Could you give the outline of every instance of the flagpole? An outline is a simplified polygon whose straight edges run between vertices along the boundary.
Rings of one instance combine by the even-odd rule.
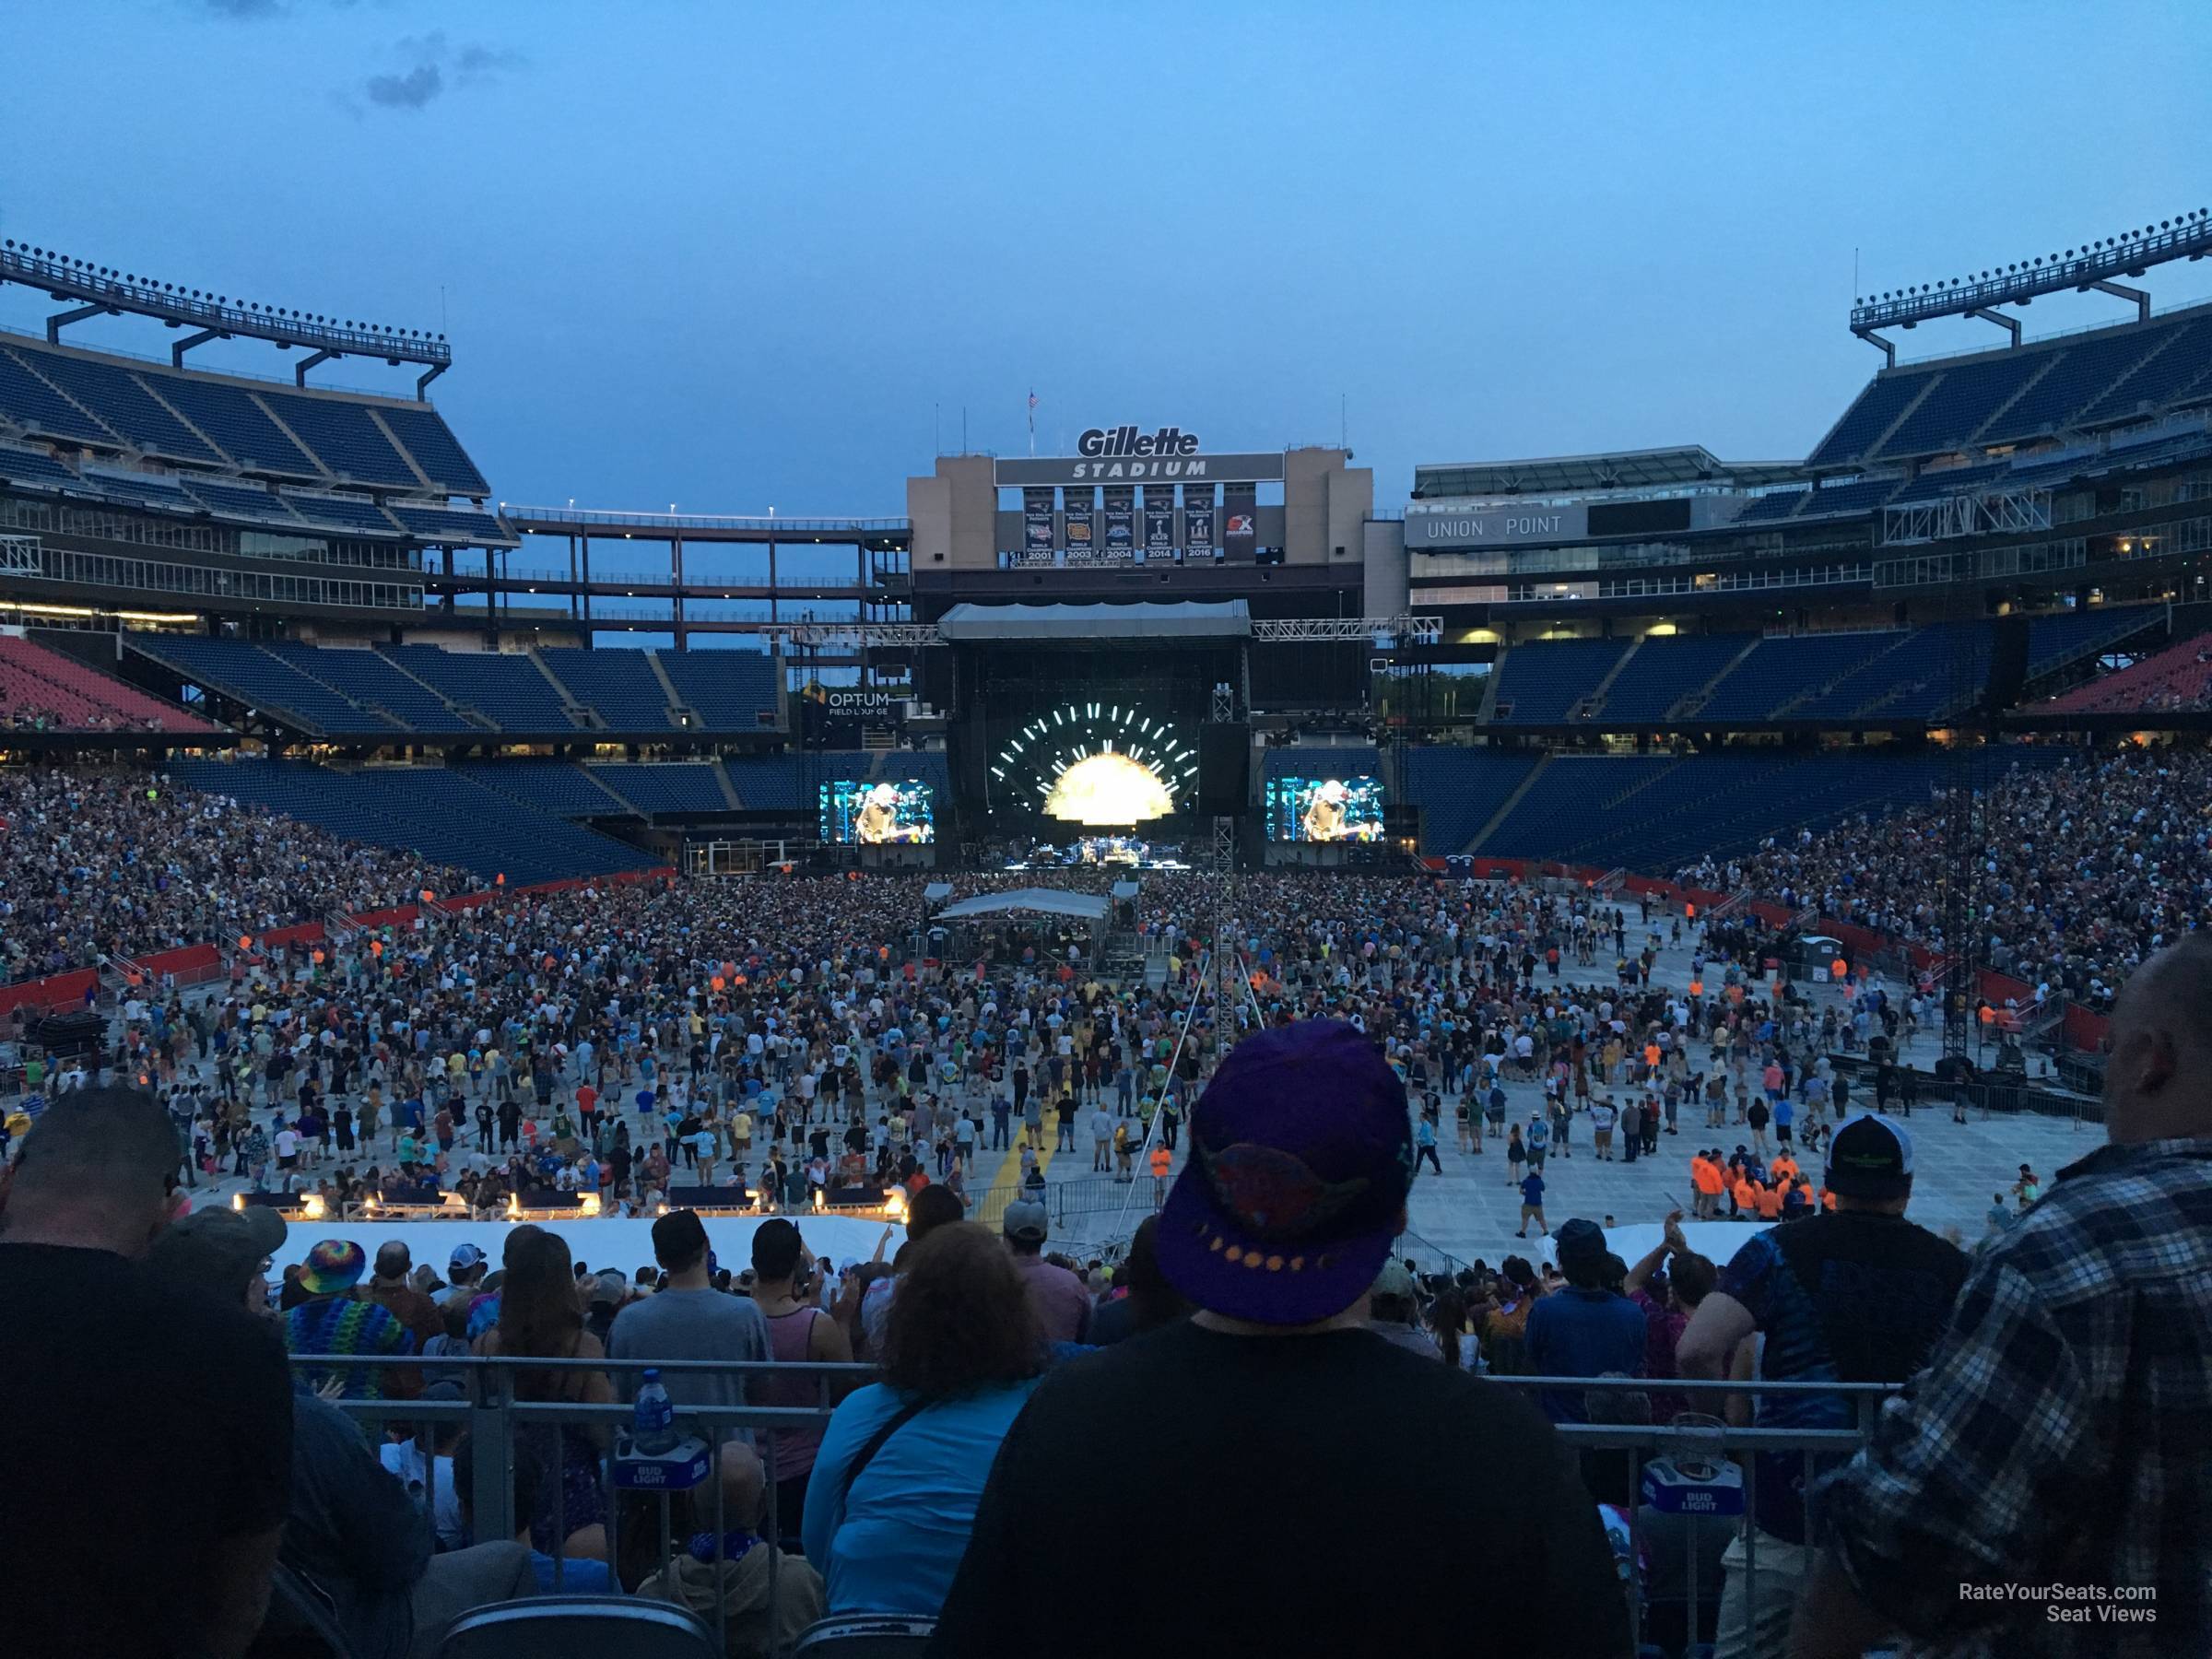
[[[1028,405],[1029,453],[1032,459],[1035,453],[1035,441],[1034,410],[1038,400],[1032,389],[1029,395]]]

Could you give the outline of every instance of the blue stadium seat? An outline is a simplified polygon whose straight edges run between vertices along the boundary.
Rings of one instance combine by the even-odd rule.
[[[1865,513],[1884,503],[1899,488],[1899,479],[1891,477],[1859,480],[1843,484],[1824,486],[1814,490],[1796,515],[1799,520]]]
[[[424,483],[370,417],[370,406],[339,397],[261,390],[255,394],[316,456],[334,476],[352,482],[420,489]]]
[[[632,763],[631,762],[593,763],[584,769],[593,780],[642,813],[728,813],[732,810],[711,762]]]
[[[1272,747],[1265,751],[1265,775],[1268,777],[1337,778],[1382,775],[1381,754],[1372,745],[1324,746],[1320,745],[1296,745]]]
[[[346,533],[396,536],[402,533],[376,502],[366,499],[294,490],[282,491],[284,499],[308,524]]]
[[[1936,453],[1960,448],[2053,359],[2050,349],[2026,349],[1963,362],[1943,369],[1933,390],[1880,447],[1879,455],[1886,459]]]
[[[1621,640],[1572,640],[1532,642],[1510,647],[1500,661],[1495,723],[1516,725],[1559,724],[1566,721],[1576,704],[1594,692],[1628,647]]]
[[[453,712],[445,700],[371,649],[325,648],[284,641],[264,647],[299,671],[328,686],[356,702],[388,714],[409,731],[434,734],[473,734],[485,730]]]
[[[571,761],[526,758],[465,764],[455,768],[461,774],[527,804],[564,818],[610,817],[629,813],[629,806],[595,781],[588,769]]]
[[[87,465],[83,470],[84,483],[97,487],[106,499],[135,506],[185,514],[196,514],[199,504],[187,494],[182,483],[172,477]]]
[[[1664,721],[1677,703],[1712,682],[1754,640],[1751,634],[1647,636],[1614,681],[1595,718],[1602,724]]]
[[[441,506],[425,506],[398,501],[387,501],[387,509],[411,535],[422,539],[474,547],[515,545],[519,539],[505,529],[495,516],[488,512],[455,511]]]
[[[2200,317],[2176,325],[2165,347],[2082,410],[2078,420],[2086,426],[2139,418],[2159,412],[2192,386],[2203,388],[2212,377],[2212,317]]]
[[[0,479],[46,489],[77,486],[80,482],[77,475],[62,463],[44,452],[0,444]]]
[[[378,647],[382,653],[457,705],[484,715],[506,733],[537,735],[570,734],[578,729],[569,717],[559,695],[532,658],[521,653],[449,652],[427,644]]]
[[[402,729],[398,721],[357,705],[322,683],[300,672],[282,658],[252,642],[176,635],[131,636],[130,647],[166,664],[203,688],[215,689],[250,705],[280,714],[307,729],[327,735],[390,737]]]
[[[643,651],[635,649],[547,648],[538,655],[576,700],[597,711],[610,732],[634,733],[663,732],[672,729],[669,697]]]
[[[144,371],[149,383],[158,388],[162,397],[225,452],[232,462],[247,471],[312,479],[322,477],[326,470],[279,428],[249,388],[186,374]]]
[[[2028,673],[2030,678],[2046,674],[2120,641],[2164,618],[2165,607],[2155,604],[2122,606],[2095,606],[2030,618]]]
[[[1977,435],[1977,443],[1991,444],[2021,441],[2062,431],[2077,424],[2083,412],[2152,352],[2167,343],[2171,327],[2146,330],[2133,326],[2122,332],[2079,339],[2065,347],[2057,363],[2004,411],[2001,417]]]
[[[723,1659],[712,1629],[688,1611],[671,1603],[618,1595],[592,1596],[558,1594],[488,1605],[466,1611],[453,1621],[435,1652],[435,1659]]]
[[[1505,855],[1580,860],[1583,845],[1597,841],[1622,822],[1641,820],[1651,810],[1647,800],[1630,800],[1680,763],[1672,757],[1594,757],[1554,755],[1501,822],[1478,842],[1476,851]]]
[[[377,405],[379,415],[420,468],[434,482],[453,493],[481,500],[489,494],[489,486],[435,408],[426,404],[413,406]]]
[[[1757,721],[1779,716],[1793,700],[1852,671],[1878,651],[1887,649],[1898,640],[1895,633],[1832,633],[1766,637],[1748,655],[1719,680],[1699,715],[1716,723]]]
[[[1534,770],[1541,757],[1535,753],[1492,748],[1421,746],[1405,750],[1399,782],[1404,800],[1420,808],[1420,844],[1424,853],[1441,855],[1460,853]]]
[[[1789,517],[1808,499],[1810,492],[1805,489],[1786,489],[1772,491],[1752,500],[1735,522],[1739,524],[1746,524],[1774,522]]]
[[[113,363],[28,347],[18,350],[23,360],[135,448],[182,460],[214,463],[223,459],[156,399],[127,368]]]
[[[799,758],[791,756],[726,758],[724,767],[746,811],[805,811],[810,804],[804,801]]]
[[[24,359],[12,351],[0,349],[0,413],[29,431],[52,437],[80,440],[103,447],[114,447],[120,437],[86,414],[32,371]]]
[[[1845,466],[1860,462],[1928,382],[1929,375],[1924,371],[1886,371],[1869,383],[1810,456],[1807,465],[1820,467]]]
[[[185,480],[187,491],[218,517],[278,524],[298,530],[304,522],[279,495],[244,481],[223,482],[194,477]]]
[[[1985,465],[1932,469],[1905,484],[1886,504],[1891,506],[1900,506],[1936,500],[1969,488],[1998,483],[2011,471],[2009,461]]]
[[[700,716],[702,729],[712,732],[757,732],[776,727],[779,720],[776,660],[764,653],[746,649],[693,649],[654,653],[681,702]]]

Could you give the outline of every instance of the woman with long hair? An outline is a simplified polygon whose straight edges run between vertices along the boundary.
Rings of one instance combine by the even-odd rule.
[[[558,1233],[540,1231],[510,1243],[497,1323],[477,1338],[474,1351],[480,1356],[543,1359],[605,1359],[604,1346],[584,1328],[582,1306],[569,1245]],[[607,1559],[601,1435],[586,1427],[536,1426],[517,1430],[547,1469],[559,1474],[542,1484],[536,1512],[529,1518],[533,1547],[546,1554]],[[605,1405],[616,1399],[611,1382],[602,1369],[529,1367],[515,1374],[515,1394],[522,1401]]]
[[[999,1445],[1044,1370],[1045,1342],[1020,1276],[1002,1241],[981,1225],[959,1221],[936,1228],[912,1247],[900,1270],[882,1343],[882,1382],[857,1390],[836,1410],[814,1464],[803,1517],[806,1556],[825,1574],[830,1613],[867,1611],[935,1616],[968,1544],[978,1501]]]

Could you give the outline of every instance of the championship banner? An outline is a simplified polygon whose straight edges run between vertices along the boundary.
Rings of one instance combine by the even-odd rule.
[[[1157,507],[1147,504],[1143,513],[1144,547],[1149,555],[1171,553],[1173,547],[1173,511],[1171,507]]]
[[[1125,554],[1133,550],[1135,546],[1135,516],[1133,509],[1125,503],[1118,505],[1108,505],[1103,513],[1103,542],[1107,549]]]
[[[1212,505],[1184,509],[1184,546],[1187,552],[1210,552],[1215,547],[1215,510]]]
[[[1088,550],[1093,547],[1094,508],[1087,503],[1082,505],[1069,505],[1065,512],[1065,544],[1070,551]]]
[[[1054,492],[1050,489],[1031,489],[1024,491],[1024,545],[1027,551],[1050,553],[1053,547],[1053,514]]]

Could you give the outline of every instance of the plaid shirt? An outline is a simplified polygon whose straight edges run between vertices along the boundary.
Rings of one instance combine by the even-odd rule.
[[[2102,1148],[2069,1167],[2018,1228],[1980,1252],[1925,1371],[1879,1414],[1870,1445],[1815,1490],[1813,1525],[1867,1602],[1916,1638],[1915,1655],[2199,1654],[2212,1650],[2212,1139],[2175,1139]],[[2120,1595],[2155,1586],[2156,1601],[2109,1601],[1971,1600],[1964,1587],[2033,1584]],[[2052,1621],[2047,1607],[2087,1619]]]

